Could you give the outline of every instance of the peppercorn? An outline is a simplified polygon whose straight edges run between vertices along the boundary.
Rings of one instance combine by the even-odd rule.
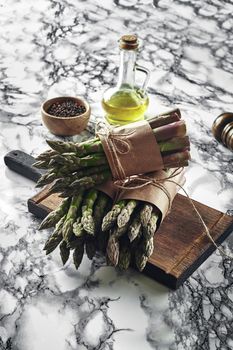
[[[78,105],[77,102],[76,102],[72,100],[67,100],[60,102],[56,102],[54,103],[49,107],[47,112],[51,115],[53,116],[62,117],[71,117],[78,116],[82,114],[86,111],[86,109],[84,105]]]

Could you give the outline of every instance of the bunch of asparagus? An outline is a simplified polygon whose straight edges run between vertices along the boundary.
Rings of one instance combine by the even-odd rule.
[[[37,184],[37,187],[41,187],[47,184],[53,183],[50,190],[51,193],[60,192],[62,197],[69,197],[77,194],[82,190],[86,190],[95,186],[101,184],[112,177],[111,171],[100,140],[94,137],[93,139],[80,143],[57,141],[46,141],[52,149],[40,154],[37,158],[37,162],[33,165],[38,168],[48,169],[47,171],[40,179]],[[189,150],[190,146],[189,139],[186,133],[186,126],[184,121],[180,119],[180,112],[178,109],[167,114],[161,115],[148,120],[159,146],[165,168],[174,168],[187,166],[190,158]]]
[[[142,201],[130,199],[132,200],[121,200],[116,203],[103,219],[102,226],[102,231],[108,235],[108,241],[106,249],[107,260],[111,265],[118,266],[122,269],[127,269],[131,263],[136,265],[139,271],[143,270],[149,258],[152,254],[154,249],[154,242],[153,238],[158,226],[160,216],[158,210],[151,204]]]
[[[51,212],[42,222],[39,228],[41,230],[47,228],[56,227],[44,246],[45,254],[49,254],[59,246],[62,261],[65,265],[70,255],[70,251],[73,250],[73,259],[76,270],[80,266],[85,250],[89,259],[93,259],[97,250],[105,254],[110,265],[118,266],[122,269],[127,269],[131,263],[135,262],[138,269],[142,271],[154,250],[153,237],[157,227],[159,218],[159,214],[151,204],[136,200],[121,200],[112,206],[112,200],[105,194],[95,189],[90,190],[82,191],[77,195],[69,198],[65,198],[57,209]]]
[[[48,254],[55,250],[58,245],[60,249],[60,253],[63,264],[66,263],[70,255],[70,251],[73,250],[73,259],[76,269],[80,266],[83,256],[85,250],[89,259],[93,258],[97,249],[104,245],[101,233],[101,226],[103,217],[111,207],[112,201],[107,195],[95,189],[93,189],[86,191],[80,191],[79,194],[69,198],[65,198],[57,209],[48,214],[48,215],[42,222],[39,228],[40,229],[55,227],[53,232],[47,241],[44,247],[46,254]]]

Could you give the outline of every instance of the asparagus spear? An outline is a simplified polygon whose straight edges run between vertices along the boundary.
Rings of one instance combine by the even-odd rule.
[[[130,221],[128,220],[125,224],[125,225],[120,227],[116,225],[115,227],[110,230],[110,236],[107,247],[107,254],[109,259],[111,263],[115,266],[118,264],[119,252],[119,239],[126,233],[129,226]]]
[[[146,226],[143,226],[143,236],[147,239],[149,239],[154,236],[155,232],[156,232],[159,218],[159,212],[155,211],[154,210],[151,214],[150,220],[148,222]]]
[[[152,237],[145,239],[143,239],[141,244],[142,250],[144,255],[148,258],[152,255],[154,248],[154,238],[152,235]]]
[[[93,235],[94,235],[95,231],[95,225],[93,217],[93,210],[94,204],[97,198],[98,192],[97,190],[93,189],[89,191],[84,199],[83,205],[82,208],[82,214],[81,223],[83,226],[83,228],[88,234]]]
[[[158,143],[159,142],[169,140],[170,140],[175,137],[184,137],[186,134],[186,125],[184,121],[182,120],[170,124],[166,124],[168,125],[161,126],[153,130],[153,132]],[[169,141],[168,141],[169,143],[171,142]]]
[[[82,200],[83,194],[84,193],[80,191],[80,193],[76,196],[72,197],[71,203],[63,226],[62,231],[63,237],[66,242],[69,242],[69,240],[71,237],[73,233],[73,225],[75,222],[78,210],[79,210]]]
[[[93,215],[95,224],[96,232],[97,233],[101,228],[102,220],[104,216],[105,212],[109,202],[110,202],[110,198],[105,194],[103,192],[99,192],[95,204],[94,211]]]
[[[153,209],[153,205],[149,203],[144,203],[142,208],[140,212],[140,217],[143,230],[144,229],[146,229],[149,221],[150,220]]]
[[[73,234],[71,238],[67,244],[67,245],[70,249],[74,249],[78,247],[81,243],[84,243],[84,237],[86,236],[77,237],[74,235]]]
[[[180,120],[181,118],[181,114],[179,109],[175,109],[173,110],[148,119],[148,121],[152,129],[175,122]]]
[[[70,249],[67,245],[67,242],[63,240],[59,247],[60,249],[60,255],[64,266],[67,261],[69,257],[70,253]]]
[[[190,146],[189,137],[187,136],[183,136],[185,137],[175,137],[171,139],[168,141],[163,141],[158,143],[160,150],[161,154],[165,152],[169,152],[174,151],[181,150],[186,147],[188,147]]]
[[[51,253],[59,244],[62,240],[63,239],[62,234],[62,228],[65,221],[66,215],[64,215],[59,221],[56,225],[53,233],[49,238],[45,244],[44,248],[42,249],[46,250],[46,253],[47,255]]]
[[[136,246],[135,255],[135,260],[137,268],[141,271],[144,269],[149,258],[152,254],[154,249],[154,232],[155,232],[154,230],[152,235],[150,236],[143,237],[142,240],[140,240],[137,247]]]
[[[57,176],[59,176],[55,169],[50,169],[49,171],[42,175],[36,184],[36,187],[42,187],[46,185],[51,183],[52,181],[56,179]]]
[[[108,165],[101,165],[97,167],[92,167],[80,169],[77,171],[73,168],[72,171],[64,165],[63,167],[59,167],[58,169],[53,168],[46,173],[47,174],[42,175],[40,179],[37,183],[36,187],[41,187],[50,183],[54,180],[56,180],[50,190],[52,192],[57,192],[62,191],[68,187],[69,186],[73,186],[73,184],[75,184],[76,179],[80,179],[80,178],[92,175],[98,174],[110,169]]]
[[[107,255],[109,260],[113,266],[117,266],[119,257],[119,242],[117,238],[113,235],[110,235],[110,237],[108,241],[107,250]]]
[[[138,211],[133,219],[133,220],[128,229],[128,235],[130,242],[134,241],[139,234],[141,227],[141,222],[140,213],[139,215]]]
[[[57,152],[53,150],[46,150],[46,151],[37,156],[36,159],[38,161],[47,161],[51,159],[51,157],[57,154]]]
[[[96,153],[88,155],[84,157],[79,157],[74,153],[63,153],[65,154],[60,154],[53,157],[54,160],[58,163],[66,165],[69,169],[70,171],[71,169],[75,170],[86,167],[90,167],[104,165],[108,165],[108,163],[106,157],[104,153]]]
[[[71,174],[71,176],[64,177],[63,175],[54,182],[50,189],[50,193],[52,193],[64,191],[69,187],[74,187],[76,179],[78,179],[92,175],[96,175],[97,174],[102,173],[110,169],[109,166],[105,166],[85,168]]]
[[[126,240],[122,240],[120,244],[120,250],[118,264],[119,268],[123,270],[127,270],[129,267],[131,259],[131,250],[129,245],[127,241]]]
[[[136,249],[135,254],[135,262],[137,267],[139,271],[142,271],[145,267],[148,260],[148,259],[144,254],[141,248],[142,247],[140,247]]]
[[[76,269],[78,269],[82,261],[84,252],[84,243],[83,241],[79,241],[78,244],[74,250],[73,254],[73,258],[74,264]]]
[[[85,246],[85,248],[87,256],[91,261],[95,255],[96,251],[96,247],[94,239],[90,239],[90,238],[86,241]]]
[[[117,218],[117,225],[119,228],[124,227],[125,227],[128,222],[129,222],[130,218],[131,215],[138,204],[138,201],[134,200],[128,200],[127,203],[123,209],[122,209]]]
[[[109,231],[102,232],[102,221],[103,219],[110,210],[113,207],[111,202],[113,201],[109,200],[108,201],[102,216],[101,219],[100,225],[99,229],[97,233],[98,248],[101,252],[105,253],[106,251],[107,244],[109,237]],[[97,202],[96,204],[96,211],[98,211]]]
[[[39,169],[46,169],[48,168],[50,163],[50,159],[48,157],[48,160],[43,160],[34,162],[33,165],[35,167]]]
[[[112,207],[111,211],[109,211],[105,217],[103,219],[102,225],[102,229],[103,231],[107,231],[112,228],[115,223],[116,223],[118,215],[120,214],[121,210],[125,207],[126,203],[126,201],[125,200],[121,200]]]
[[[79,221],[81,220],[77,220],[73,225],[73,232],[76,237],[80,238],[84,236],[85,235],[85,231],[83,227],[83,224]]]
[[[102,151],[102,145],[98,137],[90,140],[79,143],[68,142],[60,141],[55,141],[47,140],[48,145],[54,150],[59,153],[71,153],[71,152],[75,153],[80,157],[87,155],[91,153],[98,153]]]
[[[67,198],[63,200],[59,207],[55,210],[49,213],[46,217],[41,223],[39,227],[39,230],[52,227],[67,213],[70,203],[70,198]]]
[[[189,160],[190,160],[190,155],[189,151],[186,150],[186,151],[179,152],[165,156],[163,158],[164,167],[168,169],[170,164],[174,165],[176,164],[177,166],[175,167],[179,167],[182,162],[185,161],[185,162]]]
[[[94,187],[101,184],[111,178],[111,172],[109,171],[105,171],[102,173],[93,175],[93,176],[88,177],[84,177],[76,181],[75,180],[75,185],[73,184],[66,190],[62,193],[61,192],[61,197],[65,197],[69,196],[73,193],[75,194],[80,191],[80,189],[86,190]]]

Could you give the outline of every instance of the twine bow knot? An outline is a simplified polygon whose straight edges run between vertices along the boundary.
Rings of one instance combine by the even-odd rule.
[[[106,145],[108,150],[108,154],[111,158],[111,164],[114,165],[113,174],[115,177],[116,181],[122,181],[122,183],[125,181],[126,177],[125,171],[121,163],[120,158],[117,154],[126,154],[130,152],[131,146],[129,140],[125,139],[129,136],[135,133],[135,128],[128,131],[120,133],[114,133],[114,127],[112,127],[103,122],[99,122],[96,127],[96,132],[95,132],[97,136],[102,135],[106,140]]]

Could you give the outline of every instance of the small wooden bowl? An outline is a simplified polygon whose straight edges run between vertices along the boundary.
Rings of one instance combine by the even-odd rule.
[[[63,136],[69,136],[76,135],[82,132],[86,127],[88,123],[91,111],[90,105],[87,102],[87,101],[80,97],[74,97],[64,96],[62,97],[58,97],[47,100],[43,103],[41,109],[42,119],[45,126],[49,129],[52,134]],[[47,111],[53,103],[66,101],[64,100],[74,100],[77,104],[85,106],[86,110],[83,114],[77,116],[67,117],[62,117],[50,115]]]

